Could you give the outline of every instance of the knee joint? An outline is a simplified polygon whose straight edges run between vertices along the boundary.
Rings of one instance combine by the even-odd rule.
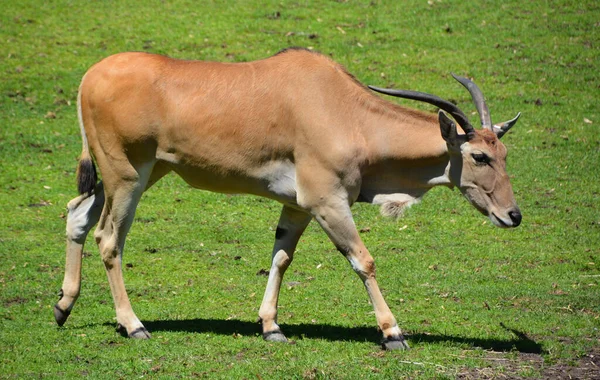
[[[113,236],[109,237],[105,239],[100,236],[96,236],[96,240],[97,240],[101,256],[101,258],[104,263],[106,267],[110,268],[114,265],[114,261],[119,255],[119,248]]]
[[[375,277],[375,262],[371,257],[360,260],[354,257],[348,256],[347,257],[354,271],[362,278],[368,278]]]

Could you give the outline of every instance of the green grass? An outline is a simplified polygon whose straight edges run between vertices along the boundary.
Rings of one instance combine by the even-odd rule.
[[[594,1],[481,1],[334,1],[248,2],[133,1],[107,2],[37,1],[4,2],[0,16],[0,290],[0,377],[166,377],[265,378],[284,377],[311,378],[500,376],[537,377],[550,368],[579,365],[579,358],[590,352],[599,353],[600,325],[600,142],[599,5]],[[473,112],[468,93],[450,78],[450,71],[473,77],[486,94],[494,120],[499,121],[524,113],[519,123],[503,140],[509,149],[509,172],[525,220],[521,228],[509,231],[493,228],[455,192],[436,188],[397,223],[381,218],[376,207],[357,204],[354,210],[358,228],[371,228],[361,235],[376,260],[379,284],[414,349],[406,352],[382,352],[377,345],[380,334],[361,282],[314,222],[301,240],[296,258],[285,278],[280,305],[280,323],[295,345],[264,343],[255,320],[267,278],[256,273],[268,267],[280,205],[253,197],[227,196],[192,190],[175,176],[167,176],[143,197],[125,251],[125,280],[135,311],[154,335],[152,340],[140,342],[123,338],[114,331],[114,311],[106,276],[91,238],[84,257],[82,295],[63,329],[55,326],[52,313],[64,270],[64,206],[76,193],[74,173],[81,146],[75,106],[78,82],[89,66],[109,54],[129,50],[143,50],[182,58],[235,61],[264,58],[287,46],[311,47],[333,57],[364,83],[426,91],[457,101],[465,111]],[[433,107],[402,102],[433,111]]]

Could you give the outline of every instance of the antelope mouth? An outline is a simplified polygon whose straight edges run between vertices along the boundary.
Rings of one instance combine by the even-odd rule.
[[[502,228],[509,228],[514,227],[514,225],[511,220],[506,220],[499,217],[494,213],[490,213],[490,219],[495,226]]]

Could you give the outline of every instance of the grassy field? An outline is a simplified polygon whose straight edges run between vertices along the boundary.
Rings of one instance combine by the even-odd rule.
[[[400,377],[421,378],[544,377],[597,377],[600,353],[600,73],[600,4],[596,1],[351,1],[94,1],[3,1],[0,24],[0,378],[39,377],[97,377],[326,378]],[[155,52],[183,58],[239,62],[267,57],[288,46],[305,46],[332,56],[365,84],[427,91],[455,101],[469,114],[474,111],[467,92],[450,77],[450,72],[473,77],[486,94],[494,120],[507,120],[520,111],[523,118],[503,140],[509,149],[509,172],[525,220],[517,230],[495,229],[456,192],[436,188],[397,222],[382,218],[374,206],[357,205],[354,209],[357,224],[377,263],[379,283],[413,349],[405,352],[381,352],[374,315],[361,282],[314,222],[301,239],[295,260],[285,276],[278,317],[292,344],[264,343],[256,319],[266,279],[260,270],[268,268],[280,205],[254,197],[228,196],[192,190],[174,175],[165,178],[143,197],[125,250],[125,279],[135,311],[154,336],[150,341],[131,341],[116,334],[113,303],[97,249],[90,238],[84,256],[82,295],[65,327],[57,328],[51,312],[63,279],[65,204],[76,195],[75,170],[81,147],[75,104],[80,79],[90,65],[113,53],[130,50]],[[404,103],[434,111],[432,106]]]

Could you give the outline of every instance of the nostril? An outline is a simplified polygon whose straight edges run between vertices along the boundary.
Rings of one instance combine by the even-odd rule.
[[[519,210],[513,210],[512,212],[511,210],[508,214],[510,218],[513,223],[514,227],[519,226],[522,220],[522,216]]]

